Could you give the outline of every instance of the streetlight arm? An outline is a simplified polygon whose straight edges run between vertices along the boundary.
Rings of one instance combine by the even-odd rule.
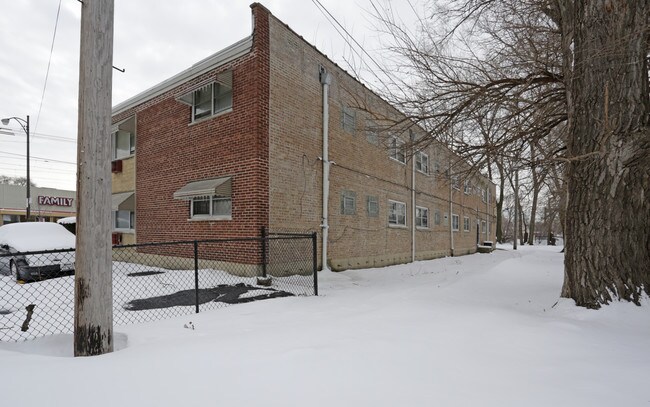
[[[27,157],[26,173],[27,177],[26,182],[26,221],[29,221],[31,214],[31,194],[30,189],[31,185],[30,172],[30,136],[29,115],[27,115],[26,120],[18,117],[13,117],[5,118],[1,120],[2,124],[7,125],[11,119],[12,119],[19,123],[25,132],[27,137],[26,140],[26,159]]]
[[[7,126],[12,119],[18,122],[19,124],[26,133],[29,133],[29,121],[18,117],[8,117],[10,118],[5,118],[1,120],[2,124]]]

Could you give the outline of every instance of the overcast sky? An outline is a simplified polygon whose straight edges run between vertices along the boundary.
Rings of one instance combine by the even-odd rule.
[[[0,118],[16,116],[23,118],[30,114],[31,179],[38,186],[75,190],[80,12],[81,3],[77,0],[0,0]],[[131,97],[182,71],[198,61],[249,35],[251,31],[251,0],[115,0],[114,41],[114,65],[126,70],[125,74],[113,70],[113,105]],[[312,0],[263,0],[263,4],[277,17],[344,68],[353,53]],[[371,9],[370,0],[319,0],[375,58],[381,47],[367,10]],[[15,120],[8,125],[14,134],[0,131],[0,175],[25,176],[26,136]],[[45,93],[42,99],[59,2],[61,6]],[[404,0],[390,2],[395,7],[405,7]]]

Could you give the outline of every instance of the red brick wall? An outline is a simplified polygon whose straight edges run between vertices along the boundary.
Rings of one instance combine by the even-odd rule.
[[[269,81],[268,12],[262,7],[254,5],[255,26],[253,36],[253,47],[250,53],[114,117],[116,122],[135,113],[137,117],[136,158],[136,226],[138,243],[218,238],[259,236],[261,228],[268,225],[268,115]],[[223,176],[232,176],[232,220],[189,221],[189,201],[173,200],[173,193],[189,182]],[[229,69],[233,70],[233,110],[192,124],[190,107],[177,101],[175,97],[208,78]]]

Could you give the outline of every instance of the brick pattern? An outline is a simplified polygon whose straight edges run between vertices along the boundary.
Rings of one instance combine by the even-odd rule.
[[[323,66],[333,77],[329,100],[330,157],[332,161],[329,209],[330,217],[330,258],[334,269],[388,265],[410,261],[413,206],[411,195],[412,161],[402,164],[388,158],[388,133],[381,134],[376,144],[368,142],[365,133],[366,113],[355,111],[355,131],[343,131],[341,116],[343,109],[367,103],[384,114],[397,117],[398,112],[362,85],[273,16],[262,6],[256,3],[251,6],[255,24],[251,52],[114,117],[114,123],[135,114],[137,118],[136,156],[136,216],[138,242],[150,242],[217,238],[259,235],[262,225],[274,232],[321,232],[322,172],[322,89],[319,79],[319,67]],[[449,213],[449,187],[445,174],[433,171],[435,158],[451,154],[443,145],[429,147],[430,175],[415,174],[416,205],[429,208],[429,228],[416,230],[416,259],[432,258],[451,254],[449,224],[434,225],[434,212]],[[173,193],[188,182],[223,176],[232,176],[232,221],[189,221],[189,202],[172,199]],[[224,70],[233,70],[233,110],[190,125],[190,108],[174,98]],[[453,192],[453,212],[459,215],[461,231],[454,232],[454,255],[476,251],[476,220],[494,216],[493,203],[486,205],[477,194],[465,195],[462,190]],[[388,199],[407,203],[407,226],[388,227]],[[340,199],[343,191],[353,191],[357,198],[355,215],[341,214]],[[379,215],[367,216],[366,196],[378,197]],[[470,216],[473,230],[463,233],[463,216]],[[234,249],[228,261],[237,261],[237,248]],[[238,260],[252,261],[241,251]],[[481,181],[490,186],[494,198],[494,185]]]
[[[322,192],[322,162],[318,159],[322,154],[322,86],[319,80],[319,67],[323,66],[333,76],[329,100],[329,159],[335,163],[330,169],[329,232],[329,256],[332,269],[380,266],[410,261],[413,207],[411,195],[412,161],[403,164],[389,158],[388,150],[389,132],[381,133],[377,145],[366,139],[366,119],[372,119],[367,113],[357,110],[355,132],[343,130],[342,110],[348,107],[372,106],[374,110],[393,117],[399,117],[397,112],[278,20],[271,16],[271,82],[270,163],[270,226],[272,230],[301,231],[320,231]],[[436,144],[429,147],[429,175],[416,173],[416,205],[429,208],[429,228],[417,228],[415,235],[417,259],[432,258],[451,254],[450,217],[447,225],[434,225],[434,212],[449,213],[449,184],[444,173],[436,173],[433,168],[434,157],[451,155],[443,145]],[[460,231],[454,232],[454,254],[464,254],[476,251],[476,218],[488,218],[487,206],[476,192],[466,196],[461,189],[452,194],[453,210],[460,218]],[[388,222],[388,199],[403,202],[407,205],[407,227],[389,227]],[[341,214],[340,199],[344,191],[354,191],[357,197],[355,216]],[[367,196],[378,196],[379,216],[367,216]],[[469,232],[463,232],[463,216],[470,216],[472,226]],[[394,132],[406,141],[408,133]],[[485,185],[489,184],[494,197],[494,185],[482,179]],[[488,239],[482,234],[481,241]]]

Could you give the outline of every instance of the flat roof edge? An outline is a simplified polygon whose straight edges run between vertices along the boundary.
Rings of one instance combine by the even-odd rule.
[[[250,52],[252,48],[253,40],[253,36],[249,36],[241,40],[196,63],[189,68],[138,94],[116,105],[112,109],[112,115],[118,114],[158,96],[172,89],[177,86],[221,65],[225,64]]]

